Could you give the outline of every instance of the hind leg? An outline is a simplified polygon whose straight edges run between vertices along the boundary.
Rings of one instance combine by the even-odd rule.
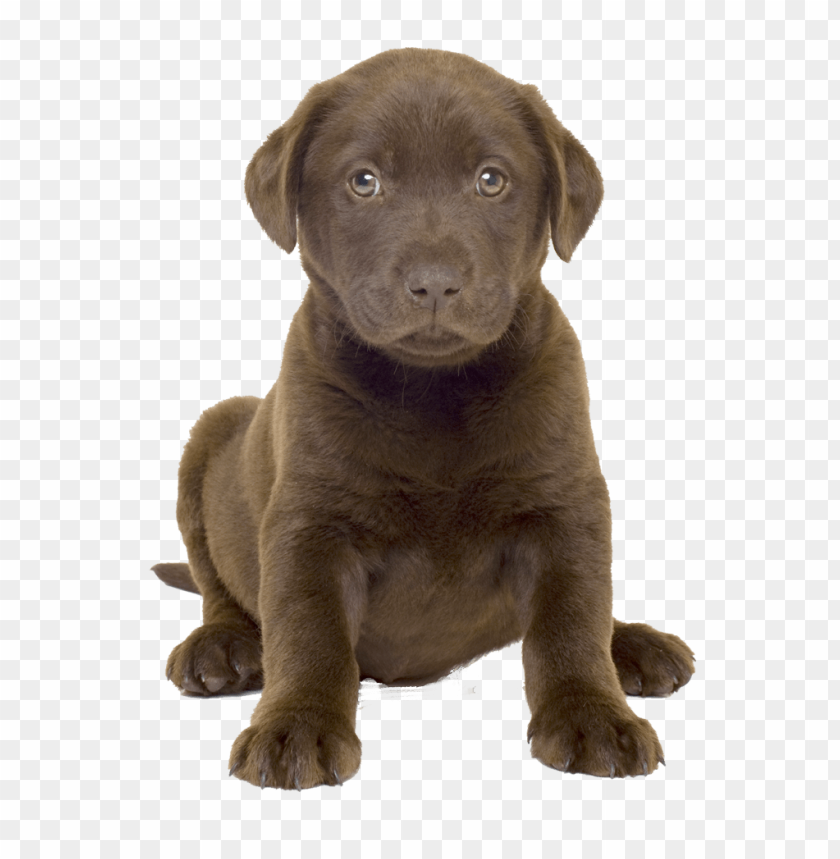
[[[615,619],[612,642],[612,656],[625,694],[646,697],[667,697],[687,683],[695,671],[693,653],[683,641],[676,636],[661,632],[643,623],[625,623]]]
[[[191,572],[200,588],[203,599],[203,624],[172,650],[167,663],[166,676],[185,694],[193,696],[227,695],[259,690],[263,686],[261,633],[259,627],[228,595],[215,573],[205,546],[197,551],[188,551]]]
[[[221,402],[204,413],[194,427],[179,465],[179,488],[177,519],[188,554],[190,573],[203,598],[203,624],[173,650],[167,662],[166,675],[184,694],[202,696],[234,694],[261,689],[263,684],[261,632],[257,624],[234,599],[221,581],[211,556],[205,529],[203,495],[208,463],[212,457],[223,457],[231,454],[231,441],[247,428],[260,401],[256,398],[239,397]]]

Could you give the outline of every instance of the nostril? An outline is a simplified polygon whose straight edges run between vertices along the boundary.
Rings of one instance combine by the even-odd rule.
[[[441,310],[461,292],[461,285],[462,275],[455,267],[439,263],[432,264],[424,263],[414,264],[405,277],[405,286],[417,306],[437,310]]]
[[[417,296],[423,296],[428,295],[428,290],[423,287],[410,287],[410,291]],[[450,296],[457,294],[461,291],[461,287],[448,287],[443,291],[443,295]]]

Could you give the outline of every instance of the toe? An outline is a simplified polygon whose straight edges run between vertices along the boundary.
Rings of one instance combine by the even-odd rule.
[[[224,677],[204,676],[203,678],[204,685],[208,692],[215,694],[225,686],[229,681]]]

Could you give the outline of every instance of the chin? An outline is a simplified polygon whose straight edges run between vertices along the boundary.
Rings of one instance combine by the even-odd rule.
[[[474,342],[454,332],[448,331],[433,334],[427,331],[418,331],[398,338],[386,344],[378,345],[380,349],[390,357],[403,363],[424,367],[460,366],[478,357],[488,344]]]

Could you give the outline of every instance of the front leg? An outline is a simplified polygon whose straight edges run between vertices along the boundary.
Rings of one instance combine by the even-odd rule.
[[[523,619],[523,656],[526,696],[533,716],[528,731],[532,755],[550,767],[564,771],[611,777],[649,774],[664,760],[659,741],[649,722],[636,716],[627,704],[611,655],[612,628],[611,541],[608,498],[599,503],[589,500],[584,509],[565,516],[552,514],[530,529],[518,554],[529,559],[533,578],[521,594]]]
[[[260,547],[261,579],[259,603],[263,640],[264,693],[252,716],[251,726],[240,734],[230,753],[231,774],[254,785],[288,789],[340,784],[357,772],[361,758],[361,744],[354,731],[360,673],[354,652],[366,603],[366,578],[361,557],[338,527],[308,522],[276,534],[277,524],[264,526]],[[267,523],[282,522],[284,517],[266,516]]]

